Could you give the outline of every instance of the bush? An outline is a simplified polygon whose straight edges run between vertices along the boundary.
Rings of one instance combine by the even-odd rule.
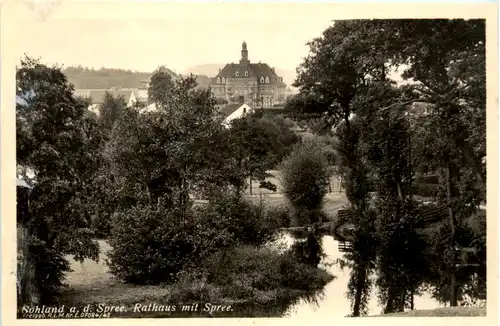
[[[306,235],[306,241],[296,241],[292,246],[290,251],[296,259],[298,261],[302,263],[310,265],[316,267],[320,263],[321,259],[324,255],[320,240],[320,239],[312,234],[310,233]]]
[[[215,252],[240,245],[254,245],[259,246],[275,239],[278,234],[277,229],[281,223],[278,219],[279,215],[270,210],[263,204],[254,204],[234,195],[228,193],[222,194],[207,205],[194,207],[184,215],[164,208],[138,207],[116,213],[113,217],[110,241],[112,249],[109,254],[110,273],[127,282],[139,284],[151,284],[176,281],[180,272],[184,270],[192,271],[197,269],[199,262]]]
[[[419,196],[424,197],[435,197],[438,195],[439,191],[439,186],[438,184],[428,183],[419,183],[417,182],[412,185],[412,193]]]
[[[262,125],[266,131],[271,137],[272,145],[272,151],[276,158],[276,162],[278,163],[282,161],[282,159],[290,153],[292,149],[294,144],[300,142],[301,137],[294,132],[291,128],[293,127],[293,122],[287,120],[281,115],[264,115],[260,121]]]
[[[283,289],[292,290],[302,290],[307,291],[321,289],[332,279],[330,274],[323,270],[310,265],[297,256],[296,249],[292,248],[282,253],[276,250],[264,247],[238,246],[229,251],[216,253],[203,262],[204,278],[206,282],[222,288],[221,295],[233,298],[248,299],[262,292],[266,292],[267,296],[273,297],[272,293],[282,292]]]
[[[226,99],[218,98],[215,101],[215,103],[218,105],[223,105],[228,104],[228,101]]]
[[[263,290],[268,290],[276,288],[280,286],[280,276],[279,272],[280,260],[280,255],[277,251],[264,247],[240,246],[227,251],[216,253],[203,262],[203,267],[209,282],[219,285],[227,285],[240,286],[247,283],[249,288],[253,288]]]
[[[281,285],[287,288],[299,290],[312,291],[321,289],[333,279],[333,276],[324,270],[298,260],[296,254],[294,253],[296,249],[292,248],[289,252],[282,254],[280,264]]]
[[[133,283],[143,283],[150,284],[173,281],[189,261],[195,260],[204,248],[198,248],[196,244],[196,236],[197,226],[192,219],[184,220],[179,213],[161,208],[145,207],[135,207],[131,209],[116,213],[113,217],[113,224],[110,239],[111,250],[108,254],[109,259],[108,263],[111,273],[120,279]]]
[[[231,241],[238,244],[255,245],[261,245],[273,240],[278,236],[277,229],[280,225],[282,217],[274,210],[267,207],[264,202],[253,203],[237,195],[228,192],[221,194],[210,202],[210,204],[202,208],[200,212],[202,225],[209,225],[218,230],[225,230],[231,234]]]
[[[93,215],[91,219],[92,230],[94,233],[96,239],[107,239],[109,236],[111,231],[111,227],[110,218],[109,214],[102,213],[98,213],[94,215]]]
[[[289,208],[285,205],[281,205],[277,206],[272,206],[268,208],[267,215],[269,220],[275,221],[278,227],[286,228],[291,226],[291,212]]]
[[[438,183],[439,185],[439,175],[422,175],[417,178],[416,183],[433,184],[437,185]]]
[[[295,224],[311,223],[319,218],[318,213],[322,207],[324,197],[328,191],[329,167],[328,161],[321,147],[311,141],[306,141],[296,145],[289,156],[285,158],[280,168],[283,188],[286,197],[294,209],[296,217]]]

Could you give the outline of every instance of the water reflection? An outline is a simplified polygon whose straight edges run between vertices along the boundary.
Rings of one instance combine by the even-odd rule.
[[[334,240],[332,236],[322,236],[322,244],[325,257],[321,262],[319,266],[329,271],[336,278],[327,285],[322,293],[313,298],[301,298],[285,312],[285,316],[295,318],[319,317],[344,317],[351,313],[350,301],[347,299],[346,295],[350,272],[348,268],[341,270],[338,265],[333,263],[339,258],[342,258],[343,253],[338,251],[338,241]],[[445,306],[427,295],[423,296],[415,296],[415,309],[433,309]],[[373,293],[368,305],[368,315],[377,315],[381,313],[382,308],[377,301],[376,293]],[[287,247],[291,246],[294,242],[296,238],[302,238],[300,234],[291,235],[284,233],[279,241],[283,245]]]

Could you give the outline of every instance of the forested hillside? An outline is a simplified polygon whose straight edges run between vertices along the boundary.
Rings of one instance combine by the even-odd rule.
[[[63,71],[71,83],[73,83],[76,89],[107,89],[112,87],[133,88],[137,88],[144,86],[143,81],[148,81],[153,73],[147,72],[134,72],[129,70],[102,68],[98,70],[82,67],[66,67]]]
[[[71,83],[73,83],[76,89],[108,89],[113,87],[130,88],[139,88],[146,85],[142,82],[149,81],[153,73],[151,72],[139,72],[121,69],[102,68],[98,70],[84,67],[68,67],[63,70],[63,72]],[[209,78],[205,76],[198,76],[197,78],[200,87],[209,87]],[[166,68],[172,75],[176,76],[177,74],[170,69]]]

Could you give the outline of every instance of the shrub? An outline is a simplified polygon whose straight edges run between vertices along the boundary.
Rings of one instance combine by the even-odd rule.
[[[302,242],[296,242],[292,248],[294,249],[298,260],[310,265],[315,266],[315,267],[319,264],[321,260],[325,255],[322,247],[321,240],[318,236],[310,233],[306,238],[306,240]]]
[[[428,183],[414,183],[412,186],[412,191],[414,195],[417,195],[423,197],[435,197],[438,195],[439,191],[439,186],[438,184]]]
[[[417,183],[434,184],[439,184],[439,175],[422,175],[417,178]]]
[[[97,213],[92,216],[91,220],[92,230],[94,232],[95,238],[100,239],[106,239],[109,237],[111,228],[110,218],[109,214],[108,214]]]
[[[280,225],[279,216],[267,207],[263,202],[257,203],[253,203],[233,193],[227,192],[220,195],[212,200],[209,205],[202,208],[201,217],[201,225],[211,225],[218,230],[227,230],[231,235],[231,241],[238,244],[261,245],[266,243],[276,238],[277,234],[277,229]]]
[[[223,105],[228,104],[228,101],[225,99],[219,98],[218,97],[215,101],[217,105]]]
[[[112,248],[108,255],[109,259],[108,263],[112,274],[127,282],[152,284],[162,282],[167,282],[175,280],[179,272],[191,261],[195,260],[205,248],[195,243],[200,233],[194,219],[183,219],[179,213],[161,208],[155,208],[147,207],[135,207],[131,209],[115,213],[113,217],[113,225],[111,230],[110,243]]]
[[[292,149],[294,144],[300,142],[301,137],[294,132],[291,128],[294,125],[290,125],[290,121],[287,121],[283,116],[279,115],[270,115],[266,114],[260,119],[260,124],[265,132],[270,136],[272,153],[274,154],[276,160],[276,164],[282,161],[283,158],[290,153]]]
[[[333,279],[333,276],[324,270],[303,262],[297,258],[296,252],[297,248],[291,248],[289,251],[282,254],[279,268],[280,268],[281,284],[283,287],[300,290],[312,291],[321,289]]]
[[[195,271],[201,260],[206,258],[215,252],[239,245],[261,245],[275,239],[278,234],[277,229],[280,223],[275,214],[270,212],[264,204],[254,204],[230,193],[224,193],[205,206],[197,206],[188,211],[186,215],[171,210],[146,206],[134,208],[115,213],[113,217],[110,241],[112,249],[109,254],[110,272],[119,278],[128,282],[140,284],[151,284],[176,281],[181,271]]]
[[[247,283],[248,287],[263,290],[273,289],[279,287],[280,283],[279,267],[280,261],[280,255],[278,251],[264,247],[243,246],[239,246],[229,250],[215,253],[203,262],[203,267],[209,282],[220,285],[228,285],[232,284],[236,286]]]
[[[295,145],[291,153],[283,162],[280,168],[284,192],[286,197],[291,204],[295,211],[296,220],[295,223],[299,225],[310,222],[316,222],[319,218],[318,213],[322,207],[324,197],[328,191],[329,167],[328,161],[321,147],[312,141],[305,141],[302,143]]]
[[[267,215],[269,220],[275,221],[278,227],[286,228],[291,226],[291,212],[289,208],[285,205],[281,205],[277,206],[271,206],[268,208]]]
[[[277,250],[263,247],[239,246],[225,252],[217,252],[202,262],[206,282],[223,288],[221,295],[233,298],[251,298],[256,295],[264,296],[262,292],[266,292],[266,296],[273,297],[272,293],[285,289],[303,290],[307,291],[320,289],[326,285],[333,277],[325,271],[303,262],[295,253],[296,249],[292,248],[282,253]]]

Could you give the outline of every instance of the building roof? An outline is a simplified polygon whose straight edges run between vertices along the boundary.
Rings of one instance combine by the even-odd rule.
[[[245,103],[238,103],[236,104],[229,104],[224,106],[219,109],[220,114],[225,118],[229,117],[230,115],[239,109],[243,107],[245,107],[249,110],[247,112],[253,111],[254,109],[247,104]]]
[[[16,187],[26,188],[30,189],[33,187],[31,186],[23,179],[19,177],[17,177],[16,182]]]
[[[239,63],[229,63],[224,66],[215,77],[211,80],[214,85],[216,82],[217,78],[254,78],[258,80],[262,77],[269,77],[271,83],[282,83],[282,78],[276,74],[275,70],[266,63],[250,63],[248,56],[248,52],[246,42],[243,41],[241,55],[242,53],[241,59]],[[248,75],[244,74],[248,71]]]
[[[220,112],[224,117],[228,117],[230,115],[242,106],[244,104],[239,103],[237,104],[230,104],[223,106],[220,110]]]
[[[271,83],[279,82],[279,77],[276,73],[268,64],[264,63],[231,63],[226,65],[213,79],[214,82],[217,77],[222,78],[222,77],[229,78],[252,78],[269,77]],[[245,76],[245,72],[248,72],[248,76]],[[239,72],[238,76],[236,76],[236,72]]]
[[[125,98],[125,101],[128,101],[133,93],[137,99],[139,92],[138,94],[138,89],[120,89],[116,90],[112,89],[78,89],[74,91],[75,96],[89,97],[93,104],[98,104],[103,103],[106,92],[110,93],[114,97],[116,98],[121,96]]]

